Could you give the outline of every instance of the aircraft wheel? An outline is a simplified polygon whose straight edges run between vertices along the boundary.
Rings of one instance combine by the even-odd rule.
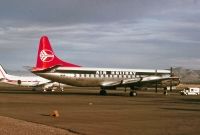
[[[133,96],[137,96],[137,92],[133,91],[135,92],[131,91],[130,91],[129,95],[132,97]]]
[[[107,93],[106,90],[100,90],[100,95],[104,96],[108,94]]]
[[[167,91],[164,91],[163,94],[166,95],[168,94]]]
[[[128,94],[132,97],[133,96],[133,92],[132,91]]]
[[[133,96],[137,96],[137,92],[133,92]]]
[[[63,86],[61,89],[62,93],[64,90]]]
[[[43,92],[47,92],[47,90],[45,89],[43,89]]]

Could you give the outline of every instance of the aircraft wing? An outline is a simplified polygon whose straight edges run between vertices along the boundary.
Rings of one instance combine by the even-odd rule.
[[[102,83],[102,85],[100,86],[105,87],[111,87],[126,86],[136,85],[140,84],[141,85],[146,83],[150,83],[161,82],[165,80],[171,80],[175,79],[179,80],[179,78],[177,77],[172,77],[166,76],[168,77],[154,76],[150,76],[146,77],[140,77],[131,79],[127,79],[123,80],[122,78],[122,80],[107,82]]]
[[[140,79],[142,78],[135,78],[133,79],[128,79],[122,80],[124,79],[120,80],[114,81],[103,82],[101,86],[104,87],[115,87],[123,85],[134,84],[132,83],[137,83],[142,80]]]
[[[151,83],[156,82],[160,82],[166,80],[175,80],[173,79],[178,80],[180,79],[177,77],[172,77],[166,76],[168,77],[153,76],[148,76],[150,77],[146,77],[142,78],[141,83],[145,83],[145,82],[149,83],[153,82]]]

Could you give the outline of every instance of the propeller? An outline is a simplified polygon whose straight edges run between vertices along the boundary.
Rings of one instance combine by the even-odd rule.
[[[156,81],[155,90],[156,94],[158,91],[158,81]],[[155,71],[155,75],[157,76],[157,68]]]
[[[173,74],[173,68],[171,66],[170,71],[170,77],[171,77],[175,76]],[[172,87],[172,81],[174,80],[170,79],[170,93],[172,90],[173,85]]]

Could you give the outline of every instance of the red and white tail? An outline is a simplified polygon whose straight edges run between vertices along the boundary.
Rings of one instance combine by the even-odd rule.
[[[39,69],[43,69],[50,68],[55,66],[68,67],[79,67],[81,66],[77,65],[67,62],[60,60],[55,54],[52,48],[47,36],[42,36],[40,40],[38,51],[36,67],[34,68]]]

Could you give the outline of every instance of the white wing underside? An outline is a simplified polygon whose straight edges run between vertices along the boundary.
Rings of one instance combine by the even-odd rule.
[[[132,79],[128,79],[122,80],[124,79],[117,81],[115,81],[103,82],[101,86],[104,87],[112,87],[123,86],[134,85],[140,83],[140,84],[144,83],[148,83],[159,82],[165,80],[171,80],[177,78],[175,77],[166,77],[152,76],[148,76],[150,77],[136,78]]]

